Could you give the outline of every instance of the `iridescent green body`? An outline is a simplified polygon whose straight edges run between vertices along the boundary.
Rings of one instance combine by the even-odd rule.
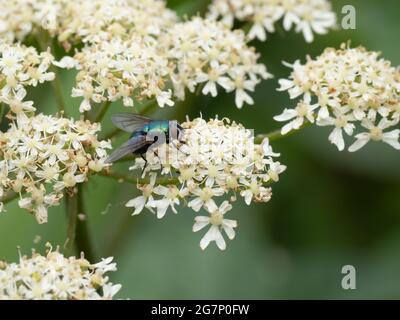
[[[137,139],[137,138],[142,136],[146,136],[150,133],[149,137],[154,137],[154,141],[152,142],[156,142],[158,137],[156,136],[160,133],[165,135],[166,143],[169,143],[169,135],[170,121],[168,120],[151,120],[150,122],[146,124],[139,130],[132,133],[130,139]],[[149,144],[133,152],[134,154],[138,154],[140,155],[146,153],[147,149],[149,148],[151,144]]]
[[[139,132],[139,134],[147,134],[151,132],[155,133],[160,132],[164,133],[168,138],[169,132],[169,120],[152,120],[148,123],[144,125],[141,130],[136,131],[132,133],[131,137],[137,136]]]
[[[162,143],[170,143],[170,140],[179,139],[183,132],[183,129],[176,120],[153,120],[140,115],[125,113],[120,113],[112,116],[111,120],[116,127],[124,131],[131,133],[129,140],[127,141],[118,148],[106,159],[105,163],[111,163],[116,161],[127,155],[132,154],[143,156],[151,146],[157,142]]]

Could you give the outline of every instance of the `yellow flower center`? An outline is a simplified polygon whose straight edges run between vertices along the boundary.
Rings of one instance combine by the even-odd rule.
[[[210,223],[213,225],[218,226],[222,224],[223,220],[223,214],[218,211],[211,213],[210,219]]]
[[[346,126],[348,122],[347,123],[347,118],[343,116],[339,116],[339,117],[335,119],[335,125],[338,127],[342,128]]]
[[[307,104],[303,103],[305,102],[301,102],[297,105],[296,110],[299,117],[303,117],[307,116],[308,112],[308,108]]]
[[[269,176],[272,180],[276,182],[279,181],[279,177],[278,173],[272,170],[268,170],[268,172],[267,172]]]
[[[379,141],[382,140],[383,134],[382,130],[381,129],[377,127],[374,127],[370,129],[370,135],[371,139],[375,141]]]
[[[206,201],[212,198],[213,194],[213,192],[211,188],[207,187],[206,187],[201,191],[200,198],[204,201]]]

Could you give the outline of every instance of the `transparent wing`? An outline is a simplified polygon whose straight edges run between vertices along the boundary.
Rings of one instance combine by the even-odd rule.
[[[105,161],[105,163],[111,163],[116,161],[122,158],[127,155],[132,153],[148,144],[149,142],[150,141],[146,141],[146,137],[141,135],[142,136],[137,136],[131,139],[123,144],[112,153]]]
[[[151,121],[152,120],[148,118],[140,115],[129,113],[117,113],[119,114],[114,114],[111,118],[113,124],[118,128],[124,131],[126,131],[132,133],[132,132],[137,131],[143,128],[143,126]]]

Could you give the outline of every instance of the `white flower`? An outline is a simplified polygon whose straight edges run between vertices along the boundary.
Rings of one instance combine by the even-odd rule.
[[[138,186],[142,194],[128,202],[126,206],[135,208],[134,214],[138,214],[145,208],[156,211],[158,218],[163,218],[170,208],[174,213],[178,213],[178,206],[186,205],[194,211],[198,212],[203,209],[209,212],[217,211],[217,202],[224,196],[230,196],[230,201],[234,202],[238,196],[243,197],[248,205],[251,201],[262,202],[268,202],[271,198],[271,189],[269,185],[279,180],[280,175],[287,167],[273,160],[280,154],[273,152],[268,139],[264,139],[261,144],[255,144],[252,132],[241,125],[224,118],[222,121],[217,118],[206,121],[200,118],[180,124],[184,130],[180,141],[172,141],[160,149],[145,161],[139,158],[135,160],[135,164],[129,170],[142,170],[146,166],[142,179],[150,179],[146,184],[142,180]],[[213,228],[205,239],[216,237],[217,244],[221,247],[223,242]],[[231,206],[228,201],[219,209],[223,211]],[[231,237],[229,221],[224,227]],[[164,151],[167,156],[162,156]]]
[[[102,261],[92,265],[99,271],[102,273],[106,273],[112,271],[116,271],[117,269],[117,265],[115,262],[111,262],[113,261],[113,257],[110,257],[106,258],[102,258]]]
[[[311,0],[305,5],[299,5],[297,9],[298,19],[296,27],[296,32],[302,32],[306,42],[311,43],[314,39],[313,33],[320,34],[326,34],[329,30],[336,26],[336,17],[334,13],[330,11],[330,6],[329,2],[321,0]],[[313,8],[313,4],[315,7]]]
[[[151,202],[153,198],[152,199],[152,194],[154,189],[154,185],[156,180],[156,174],[150,174],[150,183],[146,185],[139,185],[137,186],[140,191],[142,191],[142,195],[132,199],[126,203],[125,207],[131,207],[135,208],[134,213],[133,211],[132,215],[136,215],[140,213],[141,213],[145,206],[148,201]]]
[[[351,152],[357,150],[366,144],[369,139],[376,140],[381,140],[388,143],[397,148],[396,136],[398,131],[393,131],[386,135],[380,132],[388,126],[394,126],[400,118],[400,92],[399,87],[400,69],[391,66],[390,62],[380,58],[378,52],[370,52],[363,48],[350,48],[344,43],[339,50],[328,48],[319,56],[314,59],[308,58],[304,66],[297,60],[293,65],[285,64],[293,69],[289,79],[280,79],[280,91],[287,91],[292,99],[298,98],[319,100],[310,111],[306,108],[286,109],[283,114],[274,118],[278,121],[291,121],[282,128],[282,133],[298,128],[304,121],[298,113],[307,114],[309,122],[313,122],[315,112],[317,116],[316,126],[334,126],[333,130],[329,136],[329,141],[337,146],[340,151],[345,150],[345,143],[343,131],[349,136],[355,135],[357,141],[350,148]],[[376,131],[368,133],[358,133],[362,127]],[[374,126],[377,121],[380,125]]]
[[[189,21],[178,23],[161,40],[160,46],[168,53],[167,57],[172,67],[170,71],[176,97],[183,99],[186,87],[193,93],[199,84],[203,85],[201,91],[204,95],[211,94],[214,98],[218,93],[218,85],[227,92],[235,91],[235,101],[238,108],[242,107],[244,103],[253,104],[253,100],[247,92],[252,92],[257,84],[264,79],[268,79],[273,76],[267,72],[266,67],[258,62],[259,55],[247,45],[244,33],[230,30],[221,23],[198,17],[194,17]]]
[[[15,91],[13,95],[9,94],[7,94],[0,98],[5,104],[9,105],[10,109],[10,111],[18,115],[26,113],[30,113],[36,111],[36,107],[33,107],[33,102],[31,101],[24,101],[24,97],[25,98],[27,93],[25,89],[21,87],[16,91]]]
[[[159,52],[156,41],[148,43],[146,38],[139,36],[133,36],[126,40],[114,38],[108,42],[101,42],[95,45],[86,45],[81,52],[77,52],[73,59],[76,63],[75,68],[80,71],[76,84],[72,91],[72,97],[84,97],[80,107],[81,112],[90,110],[92,101],[98,103],[105,101],[115,101],[121,98],[125,106],[133,106],[132,96],[139,100],[150,99],[155,99],[160,107],[175,105],[172,96],[172,91],[165,86],[169,80],[170,69],[167,58],[163,52]]]
[[[350,122],[356,120],[352,114],[346,113],[346,108],[343,112],[336,110],[334,111],[335,115],[335,118],[331,117],[326,118],[318,119],[318,125],[323,126],[333,126],[335,127],[329,136],[329,140],[331,143],[336,145],[339,151],[343,151],[345,147],[345,143],[343,137],[343,130],[347,135],[351,136],[356,126]]]
[[[223,189],[219,187],[215,188],[212,188],[213,182],[214,181],[210,179],[206,181],[206,183],[205,187],[199,187],[193,190],[192,191],[193,195],[197,196],[196,197],[188,203],[188,207],[192,208],[195,212],[198,212],[203,206],[208,207],[216,205],[213,199],[214,196],[220,196],[224,194],[224,190]]]
[[[24,57],[22,51],[16,50],[12,47],[7,47],[9,48],[2,48],[2,55],[0,59],[0,69],[5,76],[13,76],[19,71],[23,68],[22,62]]]
[[[167,90],[169,91],[160,92],[156,97],[158,105],[162,108],[166,105],[171,106],[175,105],[174,104],[174,103],[171,99],[171,90]]]
[[[159,200],[153,200],[149,202],[149,206],[157,209],[157,218],[160,219],[164,217],[167,210],[170,206],[173,213],[177,213],[175,206],[180,204],[179,198],[182,193],[176,186],[172,185],[167,187],[160,185],[154,189],[154,193],[160,196],[163,196],[163,198]]]
[[[208,231],[203,237],[200,242],[200,246],[202,250],[206,249],[210,242],[214,241],[220,250],[226,250],[226,244],[222,234],[222,229],[231,241],[235,236],[234,228],[238,227],[236,220],[225,219],[224,216],[226,213],[232,209],[232,205],[228,201],[224,201],[219,208],[214,204],[209,207],[210,216],[195,216],[195,223],[193,226],[193,232],[196,232],[202,229],[208,225],[211,225]]]
[[[0,273],[0,300],[99,300],[112,299],[120,289],[121,285],[111,283],[106,273],[116,270],[116,264],[111,262],[113,258],[108,258],[97,264],[90,264],[83,256],[78,259],[74,257],[65,257],[57,251],[50,250],[45,257],[37,253],[33,253],[31,257],[20,257],[19,263],[1,264]]]
[[[53,64],[60,68],[69,69],[76,68],[78,64],[78,63],[76,60],[69,56],[65,56],[59,61],[53,61]]]
[[[364,132],[356,135],[355,138],[357,139],[349,148],[350,153],[360,149],[367,144],[370,140],[377,141],[382,141],[390,145],[395,149],[400,150],[400,145],[399,141],[400,129],[396,129],[388,132],[384,132],[384,130],[398,124],[398,120],[394,121],[390,121],[386,118],[382,118],[376,126],[370,119],[364,119],[362,122],[362,126],[369,130],[369,132]]]
[[[287,167],[279,162],[270,161],[269,168],[267,172],[268,177],[263,180],[266,182],[270,180],[270,179],[275,182],[278,182],[279,180],[279,175],[285,171]]]
[[[208,17],[211,19],[221,19],[222,22],[229,27],[234,27],[234,19],[251,24],[247,37],[251,40],[256,38],[262,41],[267,40],[267,33],[271,33],[275,32],[275,25],[282,19],[283,28],[288,31],[295,25],[296,32],[302,32],[307,42],[312,42],[314,38],[313,33],[324,34],[336,26],[336,15],[332,10],[330,1],[324,0],[213,0],[212,4],[209,9]]]
[[[4,6],[0,14],[2,24],[0,26],[0,36],[10,41],[22,40],[31,33],[34,28],[41,28],[46,30],[57,39],[68,49],[76,42],[91,43],[106,41],[118,36],[123,36],[127,38],[135,34],[144,34],[150,37],[159,35],[161,31],[168,27],[176,21],[176,16],[171,10],[167,9],[164,1],[152,0],[76,0],[72,1],[66,0],[41,0],[35,1],[29,0],[7,1],[7,6]]]
[[[89,172],[97,172],[103,168],[104,161],[107,156],[106,150],[111,147],[109,142],[98,141],[96,134],[100,127],[87,121],[77,121],[40,114],[29,118],[21,116],[17,117],[16,121],[12,122],[8,131],[0,133],[0,155],[3,159],[0,163],[0,171],[2,178],[2,186],[0,200],[4,193],[10,191],[21,193],[21,198],[19,202],[20,207],[32,212],[39,223],[47,223],[47,208],[58,205],[63,196],[62,190],[66,188],[70,189],[87,180]]]
[[[208,74],[202,73],[198,75],[197,82],[201,83],[206,82],[202,91],[203,95],[211,94],[212,98],[217,96],[217,84],[221,85],[225,90],[229,91],[233,89],[233,85],[231,80],[225,75],[227,73],[228,69],[227,65],[221,65],[217,60],[212,60],[210,64],[210,69],[208,70]]]
[[[240,109],[243,107],[244,103],[251,105],[255,104],[254,103],[254,100],[252,98],[246,91],[254,91],[254,87],[256,84],[256,82],[249,80],[244,80],[238,75],[236,80],[236,84],[237,88],[235,92],[235,100],[236,106]]]
[[[259,184],[256,177],[254,177],[249,181],[243,179],[241,179],[240,182],[245,187],[240,193],[241,195],[244,199],[246,204],[250,205],[253,200],[254,199],[261,202],[266,202],[270,200],[271,196],[271,190],[270,188],[266,188]],[[269,179],[265,179],[263,180],[267,180]],[[286,169],[285,167],[283,170]]]
[[[84,98],[81,103],[79,109],[81,113],[92,110],[91,109],[91,100],[95,101],[96,103],[100,103],[102,100],[100,96],[95,94],[94,95],[94,90],[92,86],[90,84],[84,83],[82,85],[81,83],[79,88],[74,88],[73,87],[71,96],[74,97],[82,97]]]
[[[305,119],[312,123],[314,122],[314,109],[318,108],[318,104],[311,104],[311,99],[310,95],[305,95],[303,100],[298,103],[295,109],[285,109],[282,114],[274,117],[274,120],[281,122],[292,120],[283,127],[282,126],[281,134],[284,135],[293,130],[299,129],[304,123]]]
[[[52,81],[55,73],[47,72],[54,57],[47,52],[38,53],[36,49],[32,47],[27,47],[20,44],[10,44],[0,41],[0,80],[1,86],[0,97],[0,101],[10,106],[10,111],[15,114],[20,115],[26,113],[30,113],[36,110],[33,106],[33,102],[24,100],[26,93],[25,87],[31,86],[35,86],[46,81]]]

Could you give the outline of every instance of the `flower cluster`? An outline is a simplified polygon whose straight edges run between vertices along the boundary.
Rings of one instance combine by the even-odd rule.
[[[58,32],[58,41],[63,42],[68,41],[90,43],[98,43],[116,38],[130,39],[132,35],[140,35],[147,39],[153,37],[158,37],[162,31],[170,27],[176,20],[176,16],[174,12],[166,8],[165,1],[153,0],[82,0],[74,1],[64,0],[67,10],[63,8],[60,14],[62,18]]]
[[[133,106],[134,102],[132,96],[137,100],[148,100],[155,99],[160,107],[174,105],[173,97],[184,101],[186,88],[193,93],[199,85],[203,94],[211,94],[214,98],[218,93],[217,89],[218,85],[228,92],[236,91],[236,104],[240,109],[244,103],[253,104],[253,100],[249,94],[262,79],[267,79],[271,77],[264,65],[257,62],[259,56],[254,50],[246,45],[245,36],[241,31],[231,31],[220,23],[196,17],[187,22],[177,23],[157,39],[133,35],[128,39],[124,40],[118,37],[111,40],[85,46],[81,51],[76,53],[74,57],[64,57],[61,61],[53,63],[62,68],[75,68],[79,71],[76,80],[76,85],[71,94],[76,97],[84,97],[80,107],[81,112],[90,110],[92,102],[97,103],[122,99],[125,106]]]
[[[39,1],[29,0],[0,0],[0,8],[3,8],[0,12],[0,38],[7,41],[11,42],[24,39],[27,35],[31,33],[33,29],[33,22],[35,19],[35,14],[38,10],[33,7],[39,3]]]
[[[227,92],[235,91],[236,96],[235,101],[238,108],[242,107],[244,103],[253,104],[253,100],[247,92],[252,92],[261,79],[267,79],[273,77],[267,71],[265,65],[257,62],[259,56],[254,49],[247,46],[244,33],[238,30],[232,31],[225,27],[220,23],[196,17],[189,21],[176,24],[165,38],[161,39],[163,48],[167,53],[173,67],[171,76],[176,96],[183,100],[186,87],[193,93],[199,84],[202,84],[202,93],[206,95],[210,93],[213,97],[217,96],[217,85],[221,86]]]
[[[63,195],[62,191],[66,189],[72,191],[76,184],[84,182],[90,172],[100,172],[104,166],[103,162],[106,156],[106,149],[111,148],[110,141],[99,141],[96,134],[100,129],[100,125],[91,123],[87,121],[77,121],[40,114],[32,117],[18,117],[11,125],[8,131],[0,133],[0,200],[9,192],[20,193],[19,206],[33,213],[39,223],[45,223],[47,219],[47,208],[58,205]]]
[[[146,37],[157,36],[163,29],[167,28],[176,20],[176,16],[171,10],[167,9],[164,1],[151,0],[25,0],[0,0],[0,36],[12,41],[22,40],[28,35],[41,29],[48,31],[53,36],[57,36],[59,41],[68,49],[73,44],[80,42],[96,43],[109,40],[115,37],[125,37],[129,38],[131,34],[140,34]]]
[[[177,213],[175,206],[184,201],[195,213],[203,209],[210,215],[196,217],[193,231],[197,231],[211,224],[210,228],[200,243],[202,249],[206,248],[211,241],[215,241],[218,247],[222,250],[226,247],[221,231],[224,230],[230,240],[235,236],[234,228],[238,224],[233,220],[225,219],[224,215],[232,208],[232,204],[238,196],[242,196],[248,206],[252,201],[261,202],[268,202],[272,196],[270,184],[279,180],[279,175],[287,168],[273,159],[280,154],[273,153],[267,138],[260,144],[255,144],[251,130],[246,129],[241,125],[226,119],[221,120],[213,119],[207,122],[201,118],[183,123],[184,133],[180,143],[176,141],[163,146],[168,152],[160,148],[147,153],[146,157],[147,163],[142,159],[137,159],[131,170],[142,169],[144,175],[149,177],[149,181],[145,183],[139,183],[138,188],[143,194],[127,202],[126,206],[135,208],[133,214],[139,214],[145,207],[156,212],[158,218],[162,218],[170,207],[173,212]],[[217,198],[230,196],[229,200],[218,205]]]
[[[34,47],[26,47],[19,44],[14,44],[0,43],[0,102],[9,105],[11,111],[15,114],[30,113],[34,111],[33,102],[29,101],[23,101],[26,95],[26,91],[25,87],[31,86],[35,86],[46,81],[52,81],[55,77],[54,73],[47,71],[53,61],[53,56],[47,52],[38,53]]]
[[[339,150],[343,150],[345,146],[343,132],[350,136],[361,126],[364,131],[355,135],[356,141],[349,147],[349,151],[355,151],[361,148],[370,140],[386,142],[396,149],[400,149],[399,137],[400,129],[384,132],[384,130],[396,126],[400,119],[400,69],[391,66],[390,62],[381,58],[379,52],[371,52],[362,47],[356,48],[350,48],[344,44],[337,50],[328,47],[317,59],[310,59],[303,65],[299,60],[290,66],[293,70],[289,79],[283,79],[279,81],[281,86],[279,90],[288,91],[292,99],[302,97],[295,109],[287,109],[280,115],[274,118],[278,121],[290,121],[282,129],[282,134],[298,128],[306,121],[312,123],[316,120],[317,126],[334,126],[333,130],[329,137],[330,142],[336,145]]]
[[[169,73],[168,60],[157,52],[155,40],[147,41],[140,37],[131,37],[130,41],[124,41],[119,38],[84,47],[81,52],[77,52],[74,58],[65,57],[59,62],[54,62],[57,66],[65,68],[75,67],[79,71],[76,80],[76,84],[72,91],[72,97],[83,97],[79,112],[90,111],[92,102],[98,103],[122,99],[124,106],[133,106],[134,102],[132,98],[134,96],[136,100],[152,99],[156,98],[159,106],[170,105],[174,104],[171,98],[171,90],[167,89],[165,84]]]
[[[303,34],[307,42],[312,42],[314,38],[313,33],[324,34],[336,26],[336,16],[331,7],[331,3],[327,0],[214,0],[209,10],[209,18],[214,19],[220,19],[226,26],[233,27],[235,20],[250,24],[250,28],[248,34],[250,40],[257,38],[262,41],[267,40],[267,33],[274,33],[276,24],[279,20],[283,19],[283,27],[287,32],[295,25],[295,31]]]
[[[116,263],[112,262],[112,257],[103,260],[96,264],[92,264],[83,257],[78,259],[74,257],[65,257],[57,251],[49,251],[45,257],[37,253],[33,253],[31,257],[20,257],[19,263],[14,263],[8,264],[0,261],[0,300],[110,300],[120,290],[121,286],[120,284],[113,285],[106,274],[111,271],[116,271]]]

